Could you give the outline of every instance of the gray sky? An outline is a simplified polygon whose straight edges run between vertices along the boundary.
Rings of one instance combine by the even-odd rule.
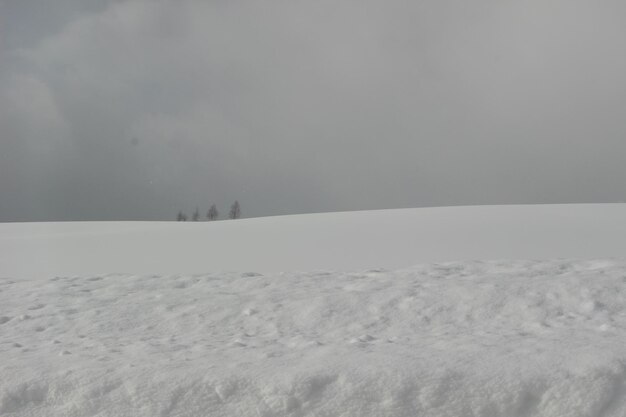
[[[591,202],[626,202],[626,2],[619,0],[340,0],[174,0],[0,0],[0,221],[59,220],[173,219],[180,208],[189,213],[197,206],[204,212],[214,202],[223,214],[233,200],[239,199],[245,216],[327,211],[463,204]]]

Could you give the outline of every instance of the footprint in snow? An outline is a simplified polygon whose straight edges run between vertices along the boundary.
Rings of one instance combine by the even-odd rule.
[[[368,334],[366,334],[360,336],[356,338],[351,339],[350,342],[352,344],[364,344],[372,342],[376,340],[376,338]]]
[[[87,281],[99,281],[103,279],[102,277],[98,276],[94,277],[87,278]]]

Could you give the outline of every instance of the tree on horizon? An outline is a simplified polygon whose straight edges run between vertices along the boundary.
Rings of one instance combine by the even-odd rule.
[[[207,213],[207,219],[210,221],[216,220],[218,218],[219,214],[215,204],[212,204],[209,209]]]
[[[239,219],[241,216],[241,211],[239,202],[236,200],[231,206],[229,213],[229,218],[232,219]]]

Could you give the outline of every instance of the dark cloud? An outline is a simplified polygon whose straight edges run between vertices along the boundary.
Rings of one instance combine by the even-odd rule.
[[[513,2],[444,0],[440,1],[317,1],[223,2],[150,0],[93,2],[61,1],[2,3],[4,42],[0,47],[0,125],[0,220],[135,219],[170,219],[179,211],[219,204],[223,213],[231,202],[239,198],[246,216],[318,211],[457,204],[621,201],[626,198],[625,132],[626,86],[621,80],[626,70],[626,31],[621,18],[626,10],[622,3],[562,0]]]

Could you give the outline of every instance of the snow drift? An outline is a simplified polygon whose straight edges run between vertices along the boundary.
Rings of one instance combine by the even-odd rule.
[[[0,415],[13,417],[38,416],[164,416],[236,416],[241,417],[312,416],[456,416],[509,417],[538,416],[589,417],[626,416],[626,281],[626,264],[612,261],[521,261],[445,263],[395,271],[373,270],[349,273],[219,274],[160,276],[104,275],[1,282]]]

